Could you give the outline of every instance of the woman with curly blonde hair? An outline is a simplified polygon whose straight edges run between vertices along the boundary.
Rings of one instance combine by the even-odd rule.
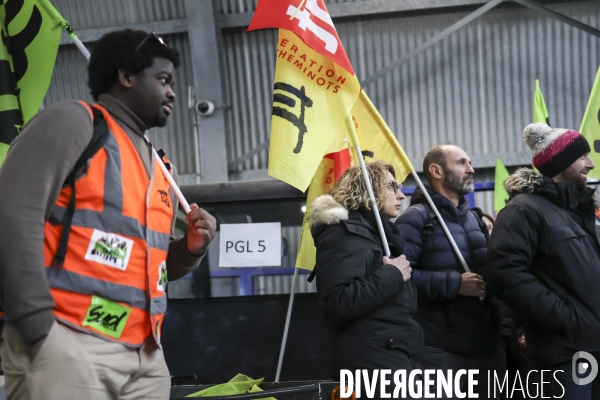
[[[365,183],[359,165],[352,166],[343,174],[329,195],[320,196],[313,202],[310,217],[311,229],[317,251],[316,265],[317,291],[321,306],[328,320],[332,322],[333,366],[334,380],[339,377],[340,369],[373,369],[407,370],[407,375],[415,366],[415,360],[420,356],[423,346],[422,330],[412,317],[416,309],[416,291],[412,283],[410,265],[403,254],[403,241],[397,228],[389,220],[399,215],[402,201],[405,197],[396,181],[394,167],[382,161],[377,161],[366,165],[391,252],[391,258],[386,257]]]

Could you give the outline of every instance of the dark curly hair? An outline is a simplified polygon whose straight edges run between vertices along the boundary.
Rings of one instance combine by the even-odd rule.
[[[133,74],[139,73],[152,66],[155,58],[163,58],[172,62],[175,67],[180,66],[180,54],[178,50],[162,44],[155,38],[151,37],[132,55],[137,46],[148,36],[148,32],[126,29],[124,30],[110,32],[102,36],[94,45],[88,68],[88,83],[93,99],[97,102],[99,94],[108,92],[110,88],[118,78],[118,70],[122,69]]]

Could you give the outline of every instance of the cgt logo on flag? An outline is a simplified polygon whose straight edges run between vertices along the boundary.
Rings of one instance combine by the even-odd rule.
[[[323,0],[259,0],[254,16],[249,26],[248,31],[267,28],[276,28],[285,29],[294,33],[307,45],[317,52],[344,68],[350,75],[354,75],[353,69],[325,5]]]
[[[305,9],[301,10],[301,6],[297,8],[291,5],[288,8],[287,15],[298,20],[298,27],[306,32],[306,28],[324,42],[326,51],[335,54],[338,48],[338,38],[327,30],[316,24],[310,17],[314,16],[331,27],[331,29],[335,32],[334,26],[330,16],[326,10],[320,7],[317,0],[308,0],[306,3]]]
[[[298,140],[293,152],[299,154],[302,148],[304,135],[307,131],[307,127],[305,121],[305,108],[313,106],[313,102],[306,94],[306,87],[302,85],[299,89],[289,84],[282,82],[276,82],[274,86],[275,91],[273,99],[274,106],[272,111],[273,115],[283,118],[293,124],[298,130]],[[284,105],[293,110],[297,109],[296,105],[299,104],[299,116],[285,108],[275,104],[277,103]]]

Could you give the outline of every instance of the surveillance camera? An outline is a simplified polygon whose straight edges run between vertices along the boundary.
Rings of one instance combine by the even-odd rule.
[[[195,107],[197,111],[201,116],[206,117],[210,116],[214,113],[215,109],[214,103],[208,100],[198,100],[195,105]]]

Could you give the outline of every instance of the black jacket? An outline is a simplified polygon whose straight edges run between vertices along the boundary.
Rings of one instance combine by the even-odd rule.
[[[595,211],[597,206],[593,189],[586,189],[578,194],[573,184],[557,183],[529,169],[520,169],[504,183],[511,196],[507,205],[499,214],[495,224],[487,256],[490,289],[523,317],[529,357],[534,365],[541,366],[570,361],[576,351],[585,351],[600,356],[600,245],[598,238],[600,227]]]
[[[412,317],[416,308],[416,292],[411,280],[404,282],[401,272],[393,265],[383,265],[384,250],[377,230],[359,211],[349,211],[327,195],[316,199],[312,206],[311,217],[312,233],[317,250],[316,267],[317,291],[321,306],[326,316],[332,323],[333,363],[335,378],[339,380],[339,369],[413,369],[413,361],[422,353],[423,341],[422,330]],[[391,245],[393,255],[399,256],[399,249]]]
[[[418,309],[414,319],[423,327],[426,345],[454,353],[470,356],[491,355],[500,343],[500,323],[493,306],[487,298],[482,302],[478,297],[466,296],[459,296],[458,292],[461,282],[461,275],[464,271],[439,223],[433,223],[430,237],[424,241],[423,230],[429,218],[429,212],[424,204],[427,200],[421,190],[417,188],[411,199],[411,206],[395,221],[405,239],[404,252],[413,267],[413,277],[418,293]],[[437,193],[426,184],[428,192],[444,220],[471,272],[482,274],[487,246],[487,231],[483,231],[478,219],[469,209],[469,203],[462,197],[457,208],[445,197]]]

